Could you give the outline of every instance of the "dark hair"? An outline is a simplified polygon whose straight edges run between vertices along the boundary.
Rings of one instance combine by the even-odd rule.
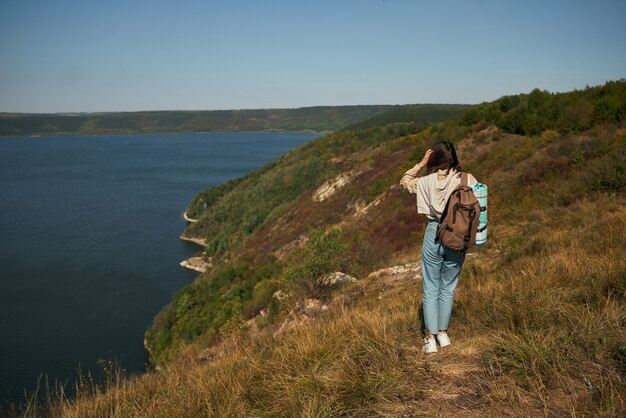
[[[427,168],[427,175],[436,172],[441,169],[445,169],[447,170],[454,169],[460,172],[461,171],[461,167],[457,157],[455,149],[452,143],[448,141],[442,141],[435,144],[431,147],[432,152],[428,160],[426,168]]]

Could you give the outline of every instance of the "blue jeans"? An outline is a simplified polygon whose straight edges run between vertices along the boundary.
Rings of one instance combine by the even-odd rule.
[[[435,241],[438,221],[429,221],[426,228],[422,249],[423,300],[423,311],[425,324],[431,334],[436,334],[440,330],[447,330],[451,315],[454,292],[465,257],[460,251],[453,250]]]

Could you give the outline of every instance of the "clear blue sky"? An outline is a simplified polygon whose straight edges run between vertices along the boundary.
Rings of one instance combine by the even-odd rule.
[[[564,91],[626,77],[626,0],[386,0],[249,0],[160,1],[156,0],[54,0],[0,0],[0,111],[43,112],[264,108],[355,104],[476,103],[537,88]]]

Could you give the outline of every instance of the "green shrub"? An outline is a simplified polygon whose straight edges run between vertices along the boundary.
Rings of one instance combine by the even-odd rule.
[[[570,154],[570,163],[574,165],[579,164],[584,161],[584,150],[582,146],[578,145],[578,146],[574,147]]]
[[[296,281],[301,284],[308,286],[317,279],[325,274],[335,271],[340,268],[345,261],[345,254],[346,246],[340,233],[337,229],[318,229],[311,232],[309,240],[306,246],[293,257],[298,260],[295,265],[288,269],[286,273],[286,278],[291,281]]]

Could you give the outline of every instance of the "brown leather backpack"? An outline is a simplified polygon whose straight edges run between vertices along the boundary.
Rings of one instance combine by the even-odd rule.
[[[480,210],[480,205],[471,187],[468,186],[468,174],[462,171],[460,184],[451,194],[440,219],[435,240],[440,242],[448,248],[460,251],[464,254],[470,246],[475,243],[477,231],[479,223]]]

